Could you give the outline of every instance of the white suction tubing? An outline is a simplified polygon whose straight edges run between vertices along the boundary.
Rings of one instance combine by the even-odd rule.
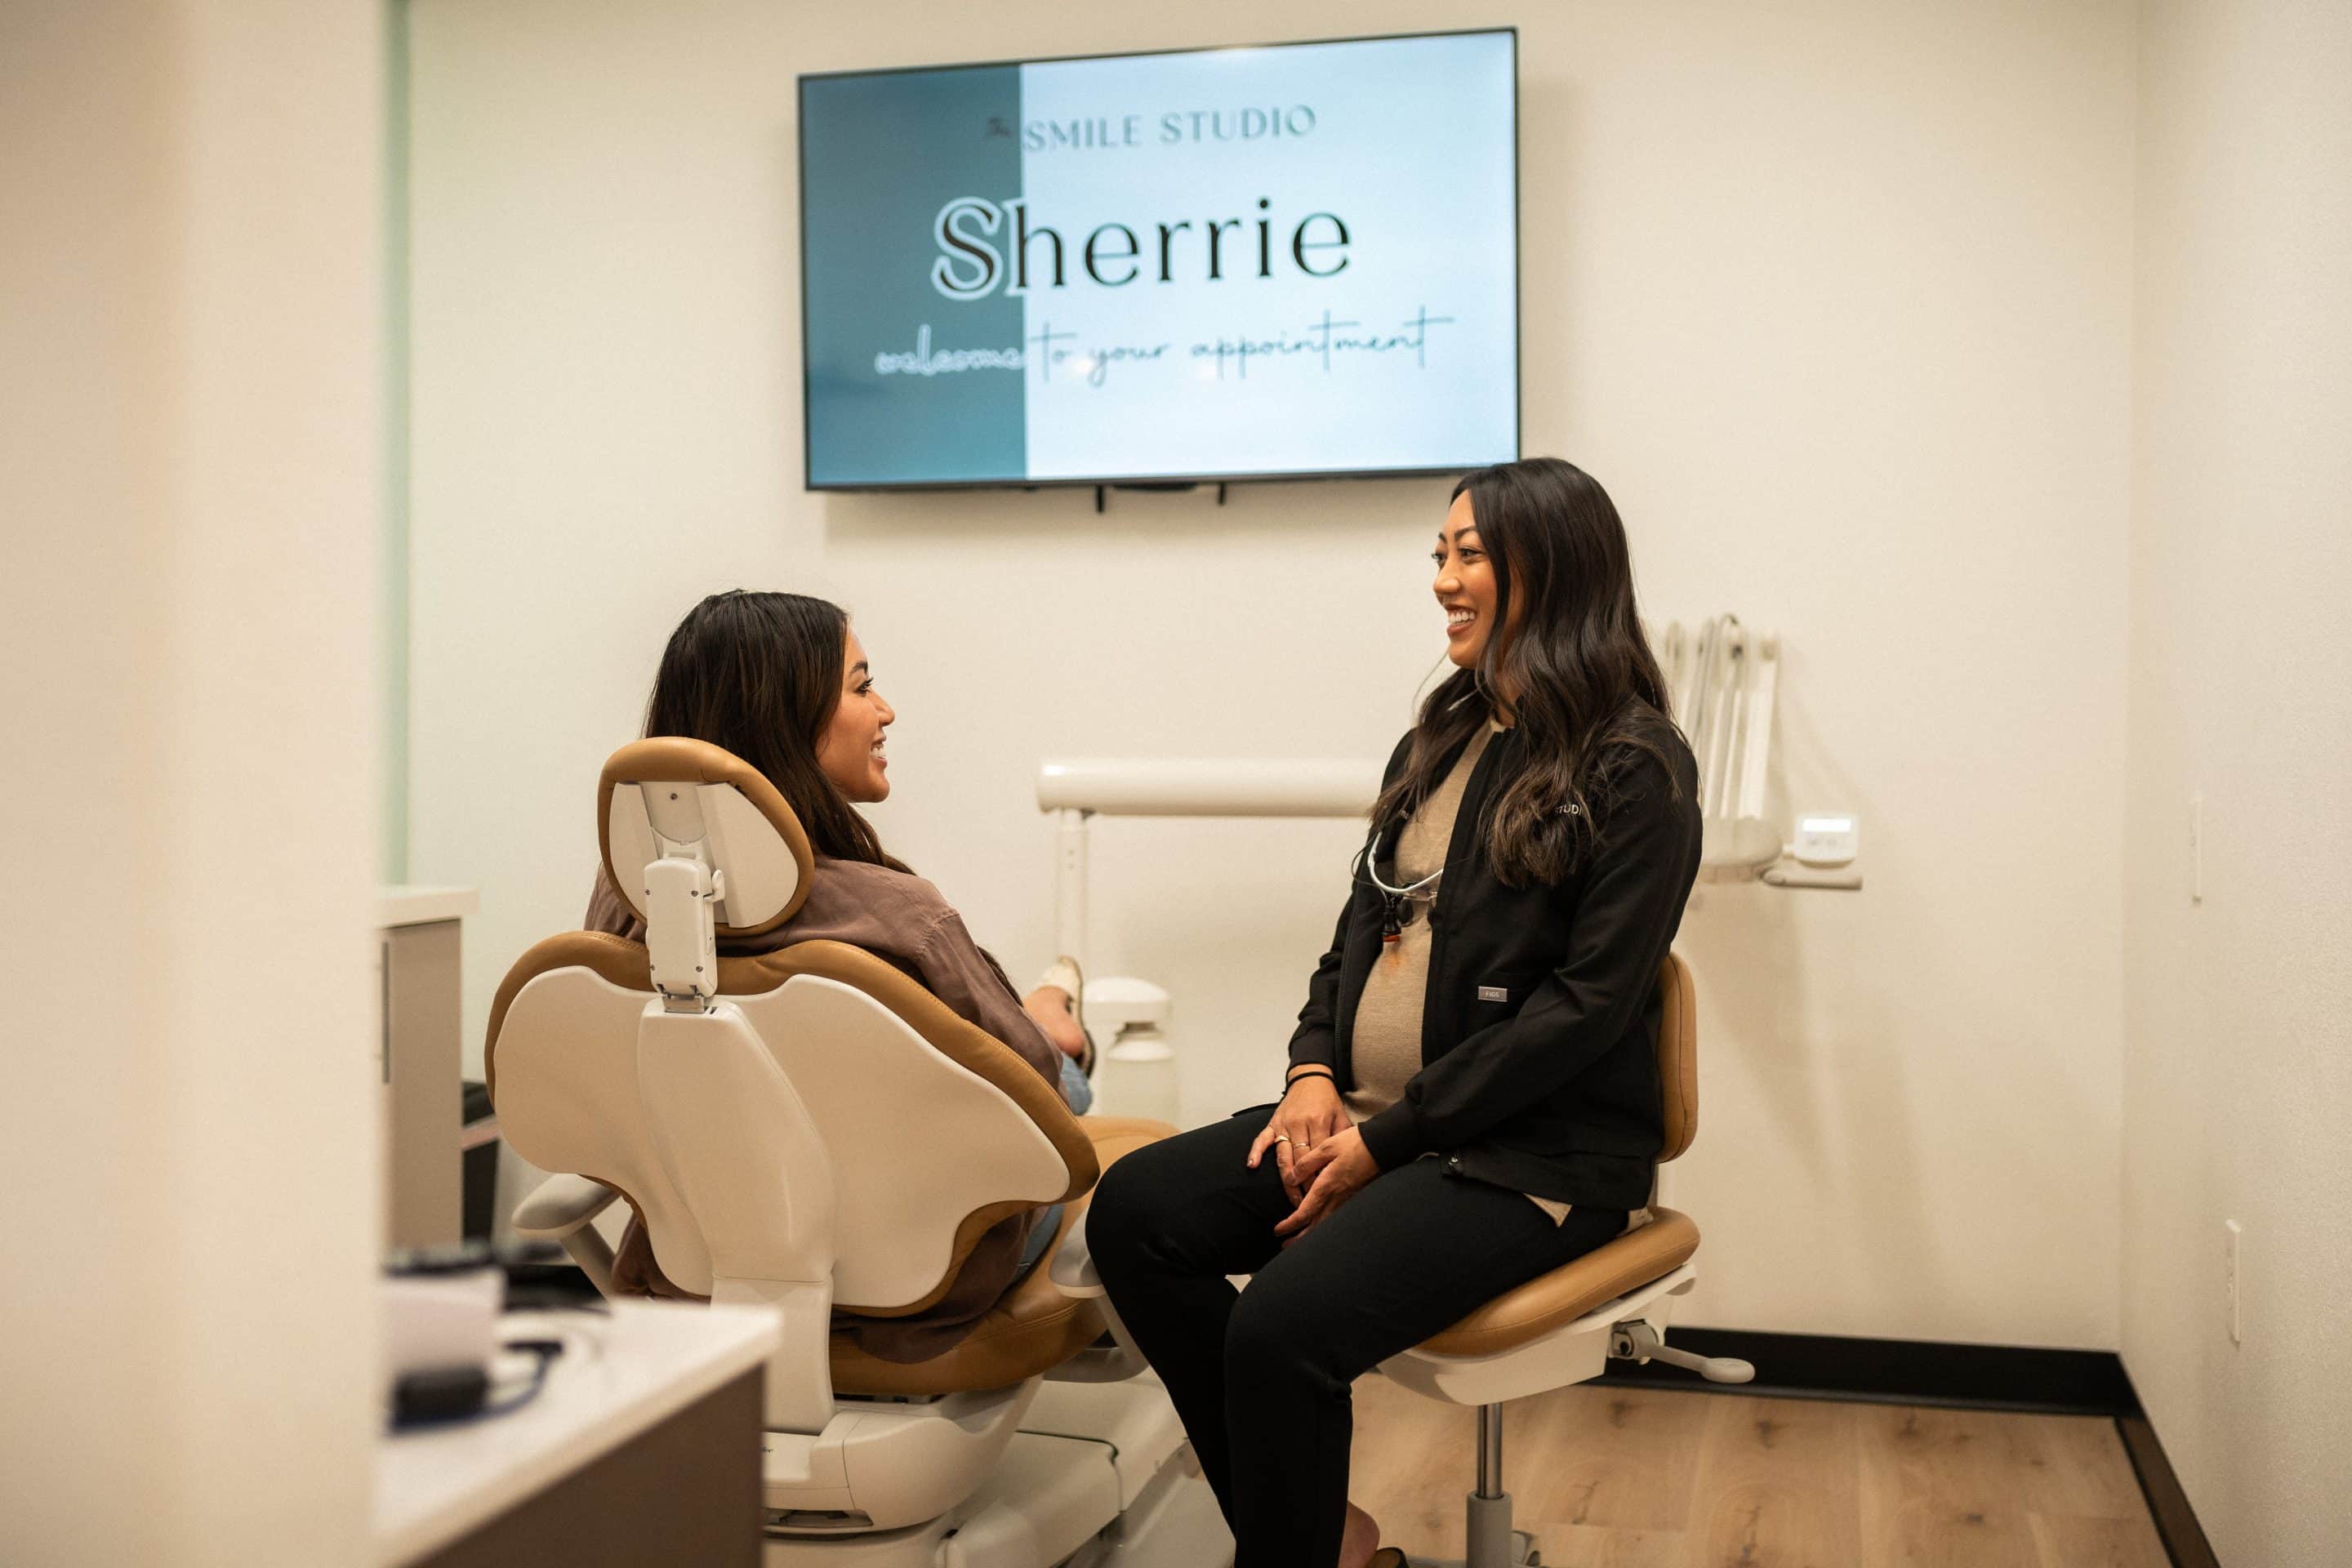
[[[1036,788],[1039,809],[1110,816],[1238,817],[1361,817],[1379,792],[1382,764],[1364,759],[1049,759],[1040,764]]]

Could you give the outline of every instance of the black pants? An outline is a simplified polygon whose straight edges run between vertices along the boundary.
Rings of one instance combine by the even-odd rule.
[[[1522,1194],[1450,1173],[1442,1160],[1422,1160],[1381,1175],[1287,1249],[1272,1229],[1291,1209],[1271,1154],[1253,1172],[1244,1163],[1270,1106],[1135,1151],[1104,1174],[1088,1219],[1089,1246],[1113,1304],[1167,1387],[1237,1541],[1237,1568],[1315,1568],[1337,1563],[1347,1500],[1354,1379],[1516,1285],[1581,1256],[1623,1231],[1627,1211],[1577,1208],[1559,1226]],[[1248,1289],[1237,1293],[1226,1275],[1252,1274]]]

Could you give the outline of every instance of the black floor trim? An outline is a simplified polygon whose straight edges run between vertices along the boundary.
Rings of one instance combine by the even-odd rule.
[[[2149,1422],[2142,1413],[2118,1418],[2116,1424],[2164,1546],[2175,1568],[2220,1568],[2214,1552]]]
[[[2142,1409],[2115,1352],[1852,1338],[1677,1326],[1670,1335],[1671,1345],[1700,1354],[1747,1360],[1758,1369],[1756,1382],[1745,1384],[1714,1384],[1685,1370],[1655,1362],[1642,1365],[1614,1361],[1598,1383],[1611,1386],[1683,1387],[1718,1393],[1851,1400],[2116,1417],[2139,1416]]]

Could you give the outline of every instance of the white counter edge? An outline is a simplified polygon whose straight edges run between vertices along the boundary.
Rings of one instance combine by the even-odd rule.
[[[695,1313],[704,1332],[698,1361],[656,1388],[639,1392],[593,1429],[566,1434],[564,1439],[533,1452],[503,1472],[491,1476],[436,1510],[391,1530],[383,1530],[383,1501],[379,1496],[374,1559],[377,1568],[404,1568],[457,1542],[750,1371],[764,1365],[782,1342],[776,1315],[761,1309],[720,1306],[703,1308],[671,1302],[614,1302],[615,1316],[630,1312]],[[499,1417],[490,1417],[480,1431],[493,1431]]]
[[[478,889],[450,886],[404,886],[383,885],[378,888],[376,922],[379,928],[415,925],[459,919],[478,912],[480,904]]]

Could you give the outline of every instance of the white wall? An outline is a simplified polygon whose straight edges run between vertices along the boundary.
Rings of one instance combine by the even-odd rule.
[[[2223,1563],[2293,1565],[2352,1562],[2352,1384],[2344,1363],[2352,1268],[2352,697],[2336,653],[2352,583],[2352,12],[2312,0],[2151,4],[2142,33],[2128,804],[2130,842],[2152,848],[2127,868],[2122,1347],[2129,1371]],[[2227,1337],[2223,1224],[2242,1225],[2242,1345]],[[2203,795],[2203,901],[2192,902],[2183,854],[2192,795]]]
[[[0,790],[13,808],[0,942],[11,966],[0,1111],[0,1190],[9,1194],[9,1239],[0,1257],[0,1558],[11,1563],[310,1564],[365,1561],[376,1397],[372,1273],[380,1224],[368,959],[375,784],[372,643],[377,489],[379,13],[374,5],[67,3],[0,7],[0,496],[5,496],[7,557],[0,585]]]
[[[1710,889],[1685,926],[1702,994],[1707,1114],[1677,1193],[1713,1237],[1695,1321],[1764,1329],[2105,1347],[2116,1343],[2121,878],[2135,54],[2127,3],[1529,6],[1521,38],[1527,447],[1580,461],[1611,487],[1632,527],[1646,608],[1658,619],[1732,610],[1784,634],[1783,804],[1862,812],[1872,885],[1860,896]],[[1381,755],[1441,646],[1423,553],[1446,498],[1440,482],[1291,484],[1181,496],[1117,495],[1101,519],[1085,492],[814,497],[800,489],[793,76],[806,70],[1486,25],[1493,11],[1454,2],[1130,6],[545,3],[417,0],[414,21],[413,874],[483,887],[467,954],[471,1018],[527,942],[578,919],[594,857],[589,784],[605,752],[632,734],[665,632],[701,592],[741,584],[824,592],[849,603],[899,713],[885,834],[1020,972],[1047,956],[1049,835],[1029,790],[1049,753]],[[1201,1120],[1265,1095],[1358,836],[1348,825],[1111,824],[1097,835],[1096,963],[1154,976],[1176,993],[1188,1114]]]

